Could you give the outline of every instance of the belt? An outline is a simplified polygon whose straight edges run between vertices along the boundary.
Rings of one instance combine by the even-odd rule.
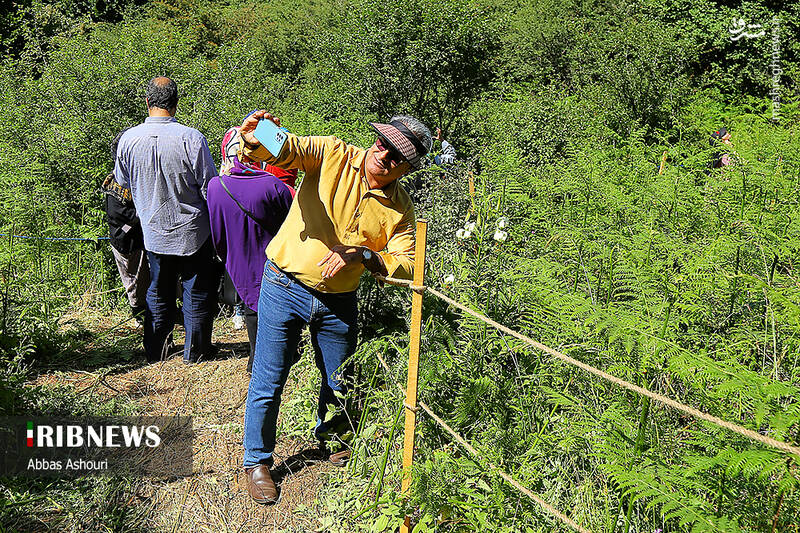
[[[267,266],[275,273],[279,275],[283,274],[305,289],[314,293],[318,293],[333,296],[339,296],[343,297],[349,295],[355,295],[357,291],[351,291],[343,293],[330,293],[322,291],[315,287],[311,287],[299,280],[292,274],[278,267],[274,263],[271,259],[267,258]]]
[[[281,274],[285,275],[290,278],[296,282],[300,283],[293,274],[289,273],[278,267],[268,258],[268,266],[271,270],[277,274]]]

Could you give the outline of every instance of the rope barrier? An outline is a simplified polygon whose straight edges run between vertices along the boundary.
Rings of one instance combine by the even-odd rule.
[[[410,405],[406,402],[404,400],[403,404],[404,408],[413,412],[416,413],[418,412],[420,408],[418,407],[414,407]]]
[[[549,504],[539,496],[522,485],[508,474],[489,461],[485,461],[480,455],[478,451],[439,417],[423,402],[419,401],[416,409],[403,402],[404,407],[415,412],[422,408],[434,421],[479,462],[487,466],[513,487],[527,496],[554,517],[580,533],[592,533],[591,531],[581,526]],[[376,353],[379,361],[390,378],[398,389],[402,396],[406,393],[400,384],[395,381],[391,373],[391,369],[380,354]]]
[[[800,457],[800,448],[714,416],[703,412],[660,394],[641,387],[586,364],[519,333],[495,321],[448,297],[442,293],[428,286],[414,286],[414,289],[428,292],[449,304],[505,333],[525,342],[534,347],[557,358],[566,363],[577,367],[618,386],[636,393],[705,421],[711,423],[775,449]],[[412,288],[411,281],[388,277],[375,276],[382,281],[395,285]]]
[[[674,400],[668,397],[636,385],[588,365],[536,341],[509,328],[455,301],[434,289],[427,287],[427,291],[444,301],[503,332],[516,338],[571,365],[575,366],[618,386],[639,394],[705,421],[712,423],[748,438],[779,450],[795,455],[800,459],[800,447],[794,446],[782,441],[777,440],[703,412]]]
[[[96,242],[102,240],[109,240],[109,237],[83,238],[59,237],[48,237],[32,236],[16,235],[6,234],[0,233],[0,237],[10,236],[14,238],[23,239],[39,240],[52,241],[75,241]]]
[[[374,277],[380,281],[393,285],[404,287],[408,288],[416,292],[425,292],[428,288],[427,286],[423,285],[418,286],[413,284],[411,280],[395,278],[391,277],[387,277],[377,274]]]

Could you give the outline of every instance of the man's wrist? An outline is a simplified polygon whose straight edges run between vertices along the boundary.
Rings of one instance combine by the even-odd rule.
[[[361,258],[361,262],[365,267],[369,268],[374,262],[375,254],[372,250],[366,247],[360,247]]]
[[[380,255],[366,247],[361,247],[362,259],[362,263],[371,273],[386,275],[388,272]]]

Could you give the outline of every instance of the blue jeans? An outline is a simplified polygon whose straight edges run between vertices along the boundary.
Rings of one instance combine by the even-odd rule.
[[[214,252],[210,237],[198,251],[189,256],[166,255],[147,252],[151,275],[151,281],[147,292],[144,335],[144,347],[148,361],[157,361],[166,355],[165,351],[170,344],[177,311],[176,306],[176,290],[178,278],[182,279],[183,295],[183,314],[185,331],[184,360],[193,362],[210,353],[211,345],[211,338],[218,286],[217,271],[213,258]]]
[[[355,292],[332,294],[319,292],[309,288],[280,270],[269,259],[265,265],[259,299],[257,336],[252,371],[247,398],[244,422],[244,467],[260,464],[272,465],[281,395],[293,361],[303,325],[309,325],[316,364],[322,375],[317,411],[317,425],[314,432],[318,439],[322,439],[348,422],[343,403],[333,392],[346,393],[350,366],[342,364],[354,353],[357,343],[357,301]],[[343,410],[326,423],[327,404],[338,406]]]

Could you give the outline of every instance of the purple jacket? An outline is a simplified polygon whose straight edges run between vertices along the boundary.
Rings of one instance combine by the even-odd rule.
[[[221,176],[227,187],[239,203],[254,215],[261,226],[244,213],[221,185],[219,176],[213,178],[208,185],[208,204],[213,242],[218,255],[222,259],[237,291],[247,306],[257,311],[261,280],[266,260],[265,249],[280,227],[287,215],[293,196],[289,187],[269,172],[250,168],[235,160],[230,176]]]

